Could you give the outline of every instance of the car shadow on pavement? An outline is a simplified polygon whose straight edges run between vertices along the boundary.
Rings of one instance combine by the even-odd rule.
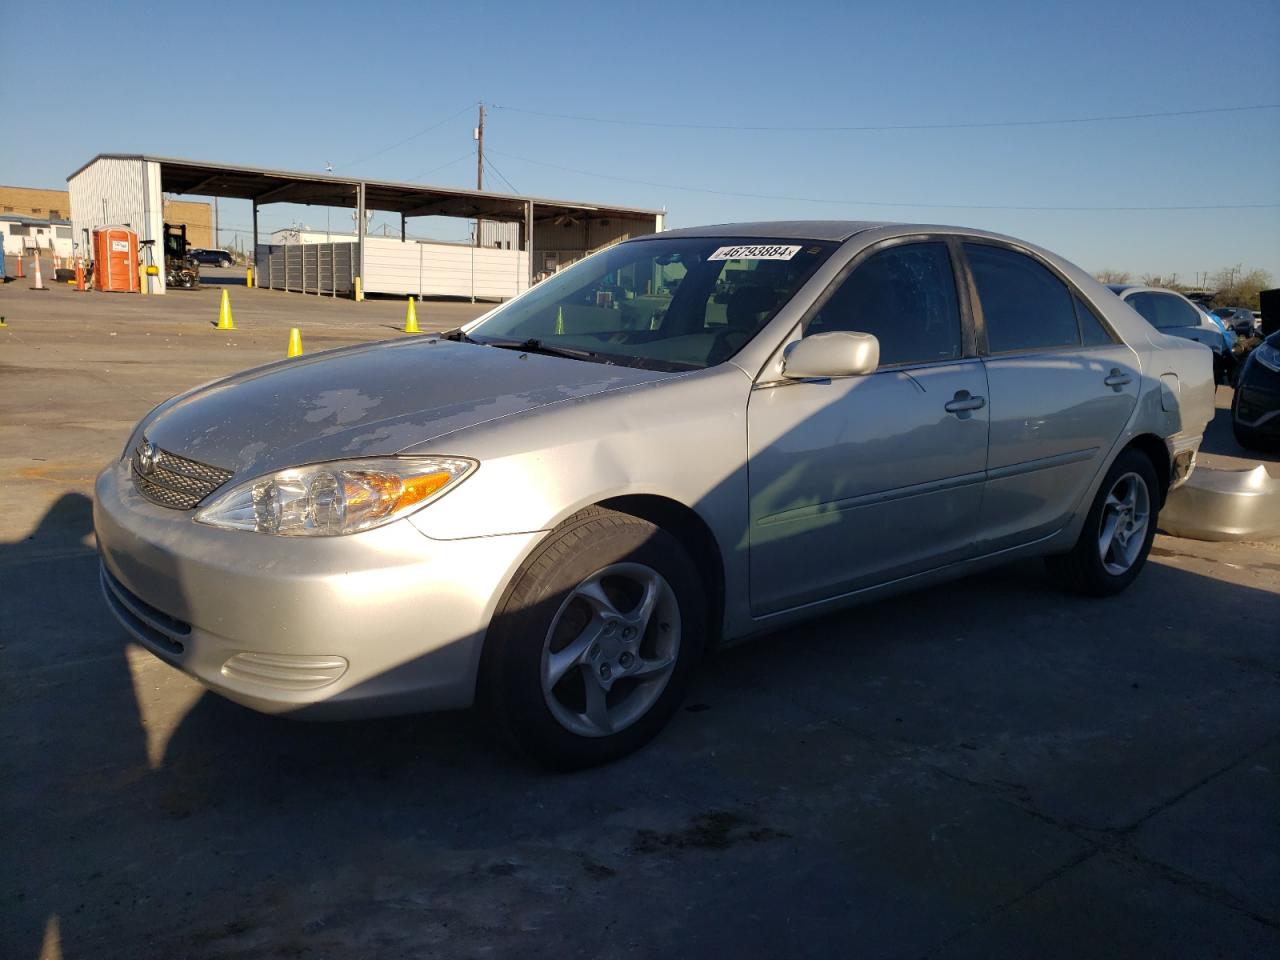
[[[302,801],[307,818],[338,813],[301,798],[323,783],[341,793],[379,783],[428,790],[440,777],[485,757],[495,770],[518,768],[516,762],[494,749],[464,713],[320,725],[263,716],[212,695],[132,642],[109,613],[98,582],[98,559],[92,543],[92,500],[76,492],[61,496],[26,537],[0,545],[0,608],[4,737],[0,818],[9,828],[4,906],[0,913],[0,957],[174,956],[119,933],[113,916],[184,884],[184,897],[203,887],[201,861],[226,851],[246,802],[281,812]],[[211,814],[224,822],[225,834],[197,840],[183,825],[205,822]],[[185,833],[192,845],[182,853],[167,844]],[[176,715],[167,715],[164,701],[174,697],[185,705]],[[298,838],[292,836],[278,852],[287,861],[302,851],[286,852]]]
[[[632,942],[649,954],[786,956],[796,934],[826,929],[863,944],[865,957],[924,952],[969,930],[1072,864],[1115,845],[1226,763],[1275,737],[1280,660],[1265,631],[1277,608],[1277,596],[1192,571],[1194,551],[1165,550],[1124,596],[1096,602],[1062,595],[1035,564],[1021,564],[797,626],[710,658],[684,712],[652,746],[613,765],[566,777],[533,770],[499,750],[470,713],[322,724],[262,716],[210,694],[130,643],[99,598],[88,498],[64,496],[27,538],[0,547],[5,580],[4,717],[4,822],[10,829],[2,955],[19,958],[407,955],[535,954],[555,943],[595,957]],[[1177,897],[1158,902],[1114,879],[1100,891],[1177,933]],[[1246,906],[1271,894],[1213,876],[1199,882]],[[1201,945],[1242,945],[1191,909]],[[610,922],[582,925],[582,904],[594,904]],[[1090,922],[1054,913],[1052,923]]]

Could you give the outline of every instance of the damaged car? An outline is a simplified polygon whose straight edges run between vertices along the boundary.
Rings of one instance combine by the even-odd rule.
[[[1050,576],[1065,588],[1100,597],[1123,591],[1143,570],[1164,498],[1189,475],[1215,400],[1211,350],[1162,333],[1068,260],[1014,238],[957,227],[801,220],[688,228],[625,241],[595,253],[457,331],[343,348],[244,371],[169,400],[147,414],[97,480],[94,513],[104,598],[133,640],[218,693],[256,710],[302,718],[352,717],[481,706],[524,754],[567,769],[612,760],[653,738],[678,709],[700,659],[712,649],[834,610],[1019,560],[1046,557]]]

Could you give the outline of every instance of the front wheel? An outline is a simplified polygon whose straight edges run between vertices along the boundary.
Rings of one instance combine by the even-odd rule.
[[[562,524],[521,568],[492,622],[486,639],[480,696],[506,737],[523,753],[545,766],[561,769],[581,768],[613,760],[637,749],[658,733],[679,706],[703,647],[706,625],[706,601],[698,571],[678,540],[649,521],[602,508],[589,508]]]
[[[1099,488],[1078,540],[1071,552],[1047,559],[1051,572],[1067,587],[1077,592],[1095,596],[1108,596],[1120,592],[1136,579],[1146,561],[1155,535],[1159,498],[1156,474],[1150,459],[1141,451],[1130,449],[1123,452],[1112,465]]]

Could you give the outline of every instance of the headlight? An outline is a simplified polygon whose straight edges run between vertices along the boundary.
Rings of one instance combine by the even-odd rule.
[[[350,534],[385,524],[408,514],[439,497],[477,468],[476,461],[460,458],[421,457],[340,461],[284,470],[240,484],[197,513],[195,520],[218,527],[286,536],[329,536]]]
[[[1260,364],[1275,372],[1280,372],[1280,349],[1270,344],[1263,343],[1254,350],[1252,354]]]

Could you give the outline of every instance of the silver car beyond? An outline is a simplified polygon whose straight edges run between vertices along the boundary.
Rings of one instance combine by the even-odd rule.
[[[1024,557],[1048,556],[1052,577],[1098,596],[1123,590],[1144,566],[1165,494],[1188,476],[1215,402],[1210,350],[1161,334],[1086,273],[1055,255],[1009,238],[960,228],[836,222],[780,222],[677,230],[608,247],[454,333],[345,348],[244,372],[165,402],[140,421],[121,457],[97,479],[95,520],[106,600],[135,640],[219,693],[258,710],[312,718],[486,706],[520,749],[547,764],[570,768],[615,758],[650,739],[675,711],[704,650],[844,606]]]

